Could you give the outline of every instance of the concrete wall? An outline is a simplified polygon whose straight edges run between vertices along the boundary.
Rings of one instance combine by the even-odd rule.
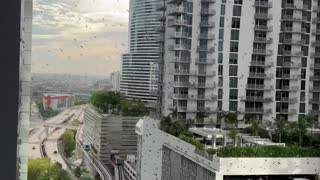
[[[30,113],[31,97],[30,99],[31,91],[30,87],[31,83],[31,60],[32,38],[32,22],[33,4],[33,0],[21,0],[21,30],[20,53],[20,87],[19,110],[19,117],[18,136],[19,134],[18,141],[18,156],[20,159],[20,170],[19,168],[20,177],[16,177],[22,180],[27,180],[28,160],[28,143],[29,133],[30,117]]]

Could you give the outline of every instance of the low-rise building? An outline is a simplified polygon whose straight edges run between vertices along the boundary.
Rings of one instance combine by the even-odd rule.
[[[192,145],[158,129],[158,121],[147,117],[138,122],[136,126],[136,132],[138,135],[138,147],[137,170],[137,180],[183,180],[187,179],[202,180],[227,180],[231,179],[238,180],[257,179],[282,180],[298,178],[304,178],[310,180],[318,179],[320,175],[320,158],[298,158],[300,157],[284,158],[280,157],[276,158],[236,158],[232,157],[224,158],[206,154],[204,151],[198,150]]]
[[[84,140],[86,144],[90,145],[91,149],[96,155],[99,160],[111,171],[113,168],[111,160],[111,155],[118,155],[122,160],[126,159],[127,155],[137,155],[137,136],[135,133],[135,125],[141,117],[131,117],[117,116],[109,114],[102,114],[97,112],[94,108],[90,106],[86,106],[84,109],[84,127],[83,132],[84,136]]]
[[[75,98],[75,96],[68,94],[44,94],[43,97],[43,103],[44,109],[48,109],[57,110],[61,108],[65,108],[69,107],[74,106]]]

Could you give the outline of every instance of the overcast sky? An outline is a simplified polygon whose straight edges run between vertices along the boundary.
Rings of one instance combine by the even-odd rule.
[[[120,69],[121,54],[127,52],[128,28],[128,18],[129,0],[34,0],[33,31],[33,49],[32,72],[37,73],[62,73],[88,75],[108,75],[112,72]]]

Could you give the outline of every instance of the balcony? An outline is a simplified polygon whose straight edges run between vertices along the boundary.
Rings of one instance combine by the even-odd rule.
[[[168,21],[168,26],[187,26],[192,25],[187,21],[189,20],[174,20],[172,19]]]
[[[182,100],[187,100],[189,96],[187,95],[189,94],[169,94],[169,98],[173,99]]]
[[[314,41],[312,41],[312,46],[316,46],[316,47],[320,46],[320,41],[318,40]]]
[[[267,79],[271,79],[275,76],[272,74],[268,74],[268,75],[264,73],[258,73],[250,72],[249,75],[250,78],[256,78]]]
[[[161,4],[157,4],[156,7],[156,11],[162,11],[166,9],[166,5],[165,7],[164,3],[159,3]]]
[[[175,32],[172,36],[171,34],[171,38],[178,38],[182,39],[182,38],[186,39],[187,38],[192,38],[190,37],[189,37],[188,33],[184,32]]]
[[[255,16],[256,19],[272,19],[272,14],[262,13],[256,13]]]
[[[253,84],[248,84],[247,87],[248,90],[259,90],[270,91],[274,89],[274,87],[270,85]]]
[[[190,50],[186,45],[180,44],[174,44],[176,45],[172,45],[168,47],[168,50],[173,51],[189,51]]]
[[[206,95],[208,96],[202,95],[189,95],[189,99],[192,100],[198,100],[211,101],[215,101],[217,100],[217,96],[215,95]]]
[[[273,43],[273,39],[271,38],[259,37],[255,37],[254,40],[255,43],[264,43],[268,44]]]
[[[302,67],[302,64],[300,63],[284,62],[282,64],[278,65],[276,65],[284,68],[288,68],[297,69]]]
[[[320,12],[320,6],[313,6],[313,11],[316,12]]]
[[[179,112],[186,112],[187,110],[187,106],[180,106],[176,105],[176,106],[171,105],[167,107],[169,108],[168,109],[173,111],[177,110]]]
[[[216,3],[216,0],[201,0],[202,3]]]
[[[216,72],[214,71],[207,72],[203,71],[200,71],[196,74],[194,75],[201,76],[216,76]]]
[[[308,33],[307,29],[305,28],[298,28],[288,27],[284,27],[282,31],[284,32],[291,33],[298,33],[300,34],[303,33],[301,34]]]
[[[320,18],[319,17],[316,17],[312,18],[312,23],[320,23]]]
[[[316,81],[320,81],[320,75],[316,75],[314,76],[310,76],[310,80]]]
[[[320,98],[310,98],[309,101],[310,104],[320,104]]]
[[[309,21],[308,17],[306,16],[299,17],[295,17],[291,15],[286,15],[284,16],[283,16],[281,20],[284,21],[289,21],[298,22],[302,22]]]
[[[281,109],[277,110],[277,113],[280,114],[286,114],[290,115],[297,114],[297,110],[295,109],[289,109],[291,110],[287,109]]]
[[[191,63],[191,58],[189,57],[177,57],[173,59],[174,60],[170,62],[174,63]]]
[[[286,103],[293,104],[298,103],[298,98],[292,98],[286,97],[282,97],[278,100],[277,101]]]
[[[259,31],[273,31],[273,27],[271,26],[260,25],[256,25],[254,29],[254,30]]]
[[[320,64],[310,64],[310,69],[320,69]]]
[[[210,22],[211,23],[203,21],[201,22],[200,23],[200,27],[205,28],[214,28],[215,26],[215,24]]]
[[[218,112],[218,110],[213,108],[207,108],[209,107],[205,108],[203,107],[198,107],[197,110],[197,112],[210,113],[214,113]]]
[[[262,96],[242,96],[241,99],[243,101],[259,102],[272,102],[273,100],[273,98],[272,97],[266,98]]]
[[[311,58],[319,58],[320,56],[320,52],[313,52],[310,54]]]
[[[307,44],[305,40],[299,40],[287,39],[283,39],[279,41],[284,44],[286,44],[299,45],[303,45]]]
[[[196,83],[192,83],[184,81],[176,81],[178,82],[174,82],[174,86],[177,87],[196,87]]]
[[[252,61],[251,64],[251,66],[268,67],[273,67],[274,65],[274,63],[272,62],[258,61]]]
[[[271,2],[259,1],[255,1],[254,6],[257,7],[271,8],[272,7],[272,3]]]
[[[318,87],[310,87],[309,90],[311,92],[320,92],[320,87],[316,86]]]
[[[161,25],[155,28],[156,33],[157,32],[164,32],[165,31],[165,27],[162,25]]]
[[[201,34],[199,35],[199,39],[210,40],[214,40],[215,38],[215,34],[211,33],[207,34]]]
[[[192,13],[190,11],[190,10],[185,7],[173,7],[175,8],[170,8],[169,10],[169,7],[167,11],[168,15],[174,15],[174,16],[178,14]]]
[[[200,88],[213,89],[217,88],[216,87],[216,84],[210,84],[202,83],[198,83],[197,87]]]
[[[214,9],[203,8],[205,9],[201,9],[201,15],[215,15],[216,13]]]
[[[244,109],[240,109],[240,111],[244,111],[244,113],[249,114],[270,114],[272,113],[272,109],[256,108],[246,108],[243,110]]]
[[[310,8],[309,9],[309,5],[306,4],[302,6],[295,5],[292,3],[287,3],[283,5],[284,10],[285,9],[298,10],[309,10]]]
[[[196,64],[205,64],[209,65],[216,64],[216,60],[214,59],[208,58],[210,59],[206,58],[200,58],[202,59],[196,58],[195,61]]]
[[[278,75],[280,76],[275,78],[280,79],[286,79],[293,80],[297,80],[301,78],[301,75],[293,74],[289,75],[291,74],[280,74],[282,75]]]
[[[281,51],[283,52],[279,52],[278,55],[281,56],[287,56],[296,57],[300,57],[304,55],[305,54],[301,51],[294,52],[288,51]]]
[[[312,34],[314,34],[319,35],[320,33],[320,29],[312,29]]]
[[[210,46],[209,47],[201,46],[197,48],[198,53],[200,51],[212,52],[210,53],[215,52],[215,48]]]
[[[280,86],[282,87],[275,89],[278,91],[290,91],[295,92],[299,91],[300,87],[298,86],[291,86],[293,87],[287,86]]]
[[[190,71],[186,69],[176,69],[168,73],[175,75],[189,75],[190,73]]]
[[[272,50],[260,49],[253,49],[253,54],[260,55],[267,55],[268,56],[273,55],[273,51]]]

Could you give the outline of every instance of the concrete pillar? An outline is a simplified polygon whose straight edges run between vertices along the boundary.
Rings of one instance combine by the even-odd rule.
[[[216,173],[216,177],[215,180],[223,180],[223,174],[220,173]]]
[[[216,135],[213,135],[212,140],[212,146],[214,150],[216,147]]]
[[[227,143],[227,136],[225,134],[223,137],[223,146],[226,147]]]

